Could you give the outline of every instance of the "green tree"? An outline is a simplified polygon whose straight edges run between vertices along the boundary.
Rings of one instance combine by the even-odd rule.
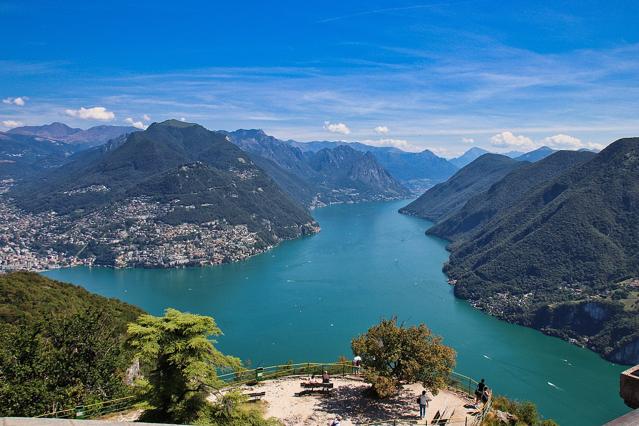
[[[529,401],[517,401],[509,399],[503,396],[494,396],[491,411],[483,423],[483,426],[502,426],[506,425],[525,426],[558,426],[552,419],[541,419],[538,412],[535,404]],[[501,415],[497,412],[507,413],[512,416],[509,417]]]
[[[130,357],[123,350],[121,336],[117,329],[117,319],[102,310],[91,308],[76,314],[51,318],[47,321],[1,324],[0,329],[0,416],[33,416],[56,410],[124,396],[128,392],[123,377]]]
[[[441,337],[433,335],[429,329],[423,324],[407,327],[397,324],[397,318],[383,320],[369,329],[366,333],[353,339],[351,344],[353,353],[362,357],[362,361],[367,371],[367,376],[373,386],[373,390],[379,398],[385,398],[395,393],[401,383],[409,383],[420,382],[434,393],[445,387],[455,365],[456,354],[453,349],[442,344]]]
[[[216,369],[239,369],[241,365],[239,359],[222,353],[214,347],[214,341],[208,338],[222,334],[213,318],[209,317],[180,312],[174,309],[167,309],[163,317],[141,315],[136,322],[129,325],[129,346],[135,350],[141,361],[149,369],[148,380],[150,385],[147,397],[155,409],[145,414],[145,418],[178,423],[190,423],[209,416],[211,408],[206,399],[212,388],[218,388],[223,384],[216,374]]]

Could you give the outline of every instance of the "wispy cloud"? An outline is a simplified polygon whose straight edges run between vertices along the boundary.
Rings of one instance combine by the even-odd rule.
[[[14,97],[16,98],[9,97],[2,100],[2,103],[12,105],[20,106],[24,106],[29,98],[25,96],[21,96],[23,97]]]
[[[317,64],[292,67],[221,67],[142,74],[119,73],[107,77],[73,76],[73,86],[49,88],[18,117],[11,115],[4,118],[38,124],[47,121],[71,119],[81,126],[83,118],[111,120],[117,115],[146,125],[145,113],[158,121],[169,118],[184,117],[213,129],[232,129],[244,127],[260,127],[282,138],[312,140],[326,137],[327,126],[317,126],[328,117],[337,117],[332,132],[356,140],[409,141],[414,147],[456,151],[466,149],[469,143],[491,148],[491,136],[505,132],[529,138],[535,147],[542,139],[559,135],[569,135],[591,144],[606,144],[618,137],[639,134],[635,111],[639,109],[639,45],[544,54],[507,46],[485,37],[469,42],[461,37],[450,42],[450,53],[380,46],[389,61],[362,61],[357,65],[323,67]],[[66,114],[64,105],[108,105],[108,110],[93,113],[79,109]],[[385,138],[391,128],[393,138]]]
[[[353,13],[321,19],[316,23],[327,23],[345,19],[360,17],[369,15],[382,14],[394,12],[407,11],[411,10],[433,8],[441,6],[452,6],[463,3],[468,3],[468,0],[467,1],[447,2],[442,2],[426,4],[408,5],[410,6],[385,8],[371,9]]]
[[[351,132],[350,128],[345,124],[340,122],[338,123],[332,123],[328,121],[324,121],[324,129],[325,129],[332,133],[337,133],[341,134],[346,135],[350,134]]]
[[[147,128],[149,126],[145,125],[142,121],[137,121],[130,117],[126,117],[124,121],[129,124],[133,127],[143,130]]]
[[[85,120],[91,120],[110,121],[115,118],[115,114],[104,107],[94,107],[88,108],[82,107],[78,109],[66,109],[65,112],[68,116],[73,117],[79,118]]]
[[[0,124],[4,127],[11,129],[12,128],[23,126],[23,123],[19,121],[13,120],[3,120],[5,121],[1,121]]]

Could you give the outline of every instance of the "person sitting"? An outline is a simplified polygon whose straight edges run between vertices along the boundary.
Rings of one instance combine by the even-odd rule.
[[[486,385],[482,393],[481,399],[484,404],[486,404],[490,398],[490,390]]]
[[[322,382],[325,383],[330,383],[330,377],[327,371],[325,370],[324,369],[322,376]]]
[[[341,418],[338,414],[330,424],[330,426],[340,426],[341,424]]]

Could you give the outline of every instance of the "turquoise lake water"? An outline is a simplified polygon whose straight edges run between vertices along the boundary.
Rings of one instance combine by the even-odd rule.
[[[160,314],[167,307],[213,316],[226,334],[218,339],[221,350],[250,361],[252,366],[279,364],[288,361],[334,361],[341,354],[351,357],[350,339],[384,317],[396,316],[406,323],[425,323],[458,353],[456,371],[477,378],[483,377],[496,393],[535,402],[544,416],[553,418],[561,424],[578,426],[599,425],[628,411],[618,395],[618,377],[623,367],[609,363],[594,353],[532,330],[500,321],[474,309],[464,301],[456,299],[441,270],[448,257],[444,241],[424,235],[430,222],[396,213],[404,202],[338,205],[316,210],[314,214],[323,229],[318,235],[284,243],[273,250],[243,262],[213,267],[170,270],[88,268],[82,267],[45,272],[48,277],[80,285],[93,292],[135,304],[153,314]]]

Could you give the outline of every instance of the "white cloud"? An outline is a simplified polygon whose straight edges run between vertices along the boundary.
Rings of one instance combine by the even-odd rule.
[[[151,117],[149,115],[145,114],[143,116],[143,120],[146,121],[151,121]]]
[[[324,129],[330,131],[328,132],[345,134],[346,135],[351,133],[351,131],[347,125],[343,123],[330,123],[329,121],[325,121],[324,124]]]
[[[140,121],[136,121],[132,118],[131,117],[127,117],[124,121],[128,123],[132,126],[139,129],[143,130],[147,128],[147,127],[144,123]]]
[[[386,126],[378,126],[374,128],[374,130],[376,133],[385,135],[389,133],[390,129]]]
[[[24,106],[29,97],[18,97],[14,98],[10,97],[3,99],[2,102],[6,104],[12,104],[18,106]]]
[[[600,150],[604,148],[604,146],[600,144],[589,142],[584,142],[578,138],[569,135],[563,134],[558,134],[542,139],[540,142],[543,144],[555,149],[565,149],[576,150],[584,148],[589,149],[595,149]]]
[[[179,120],[179,121],[186,122],[186,118],[185,117],[181,117]]]
[[[5,120],[7,121],[2,121],[0,124],[5,127],[10,128],[20,127],[23,126],[23,123],[19,121],[11,120]]]
[[[362,143],[373,146],[382,147],[392,147],[400,149],[404,151],[415,152],[421,152],[424,148],[412,144],[406,140],[400,139],[394,139],[386,139],[370,140],[366,140],[362,141]]]
[[[462,137],[462,142],[466,144],[471,144],[475,142],[475,140],[474,138]]]
[[[74,110],[70,109],[66,109],[65,112],[68,116],[84,119],[90,119],[104,121],[110,121],[115,118],[115,114],[103,107],[97,107],[87,108],[81,107],[80,109]]]
[[[531,138],[521,135],[515,135],[511,132],[505,131],[495,135],[491,137],[491,143],[494,147],[503,148],[516,148],[529,149],[534,147],[535,145]]]

